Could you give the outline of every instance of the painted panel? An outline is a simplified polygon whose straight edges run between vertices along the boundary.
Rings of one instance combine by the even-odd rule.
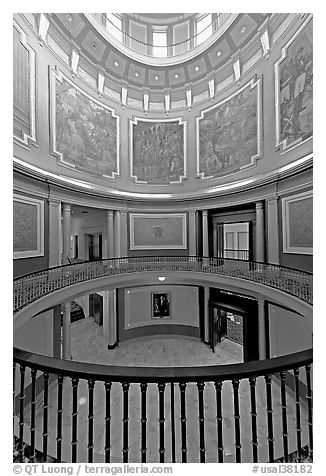
[[[181,118],[157,121],[134,118],[130,123],[130,154],[131,176],[136,182],[152,184],[160,184],[179,183],[186,175],[186,148],[185,125]]]
[[[138,214],[130,213],[130,250],[157,249],[187,249],[186,214]]]
[[[14,141],[18,144],[28,146],[30,140],[36,141],[35,116],[35,51],[28,45],[26,35],[16,22],[14,22],[13,35],[13,126]]]
[[[51,82],[51,118],[52,150],[59,158],[59,163],[86,173],[113,178],[119,173],[119,117],[115,115],[114,110],[94,99],[76,86],[61,73],[52,71]]]
[[[202,111],[200,116],[197,120],[197,174],[204,179],[233,173],[254,164],[256,159],[261,156],[261,103],[260,80],[252,81],[231,96],[211,107]]]
[[[13,243],[14,259],[35,257],[44,255],[44,201],[22,196],[14,194],[13,211]]]
[[[284,150],[291,148],[312,137],[313,128],[313,34],[312,21],[308,21],[303,26],[291,40],[282,50],[282,56],[275,65],[276,114],[276,145],[281,147]]]
[[[283,242],[283,253],[312,254],[313,250],[313,201],[312,192],[310,191],[292,196],[283,198],[282,203]]]

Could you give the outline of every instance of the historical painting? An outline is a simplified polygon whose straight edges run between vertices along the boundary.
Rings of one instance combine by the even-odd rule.
[[[35,257],[44,255],[44,238],[43,234],[44,228],[44,201],[14,194],[13,211],[13,247],[14,259]]]
[[[159,319],[170,318],[170,293],[152,293],[152,318],[155,319]]]
[[[159,250],[168,249],[187,249],[186,213],[157,214],[137,213],[130,213],[130,250],[151,250],[155,249]]]
[[[313,129],[313,37],[312,20],[303,29],[282,51],[282,56],[276,64],[276,81],[277,99],[276,103],[277,125],[277,145],[281,145],[284,150],[312,137]]]
[[[131,166],[131,176],[138,182],[152,184],[166,184],[180,182],[185,175],[185,146],[184,123],[179,119],[168,120],[156,122],[151,120],[142,120],[135,118],[131,123],[130,143]]]
[[[73,167],[77,170],[95,175],[107,176],[112,178],[119,173],[119,145],[118,141],[119,131],[118,118],[109,107],[93,99],[62,76],[55,78],[55,111],[53,119],[55,123],[53,143],[55,151],[59,154],[60,163]]]
[[[313,199],[312,192],[309,191],[286,197],[282,199],[282,212],[283,234],[283,252],[287,253],[302,254],[312,254],[313,250]]]
[[[252,165],[254,161],[260,154],[260,80],[249,83],[230,97],[208,109],[202,111],[201,115],[197,120],[197,174],[203,178],[212,178],[236,172],[245,167]]]

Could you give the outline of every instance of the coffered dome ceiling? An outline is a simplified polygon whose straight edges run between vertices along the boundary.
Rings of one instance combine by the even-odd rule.
[[[183,88],[188,85],[193,85],[206,79],[210,74],[214,74],[233,58],[238,55],[244,47],[254,41],[262,27],[270,18],[271,14],[252,13],[234,14],[231,24],[225,30],[217,31],[213,42],[206,47],[206,42],[202,45],[206,48],[194,48],[191,59],[182,56],[178,57],[177,65],[174,57],[174,64],[168,64],[169,58],[160,59],[163,65],[149,65],[142,61],[137,54],[130,49],[130,56],[121,51],[104,37],[103,33],[92,19],[92,14],[66,13],[48,15],[50,22],[49,33],[63,49],[69,53],[72,44],[91,67],[102,70],[108,79],[117,84],[126,84],[137,89],[148,89],[158,92],[171,89]],[[176,13],[154,14],[149,13],[139,14],[121,14],[146,23],[167,24],[171,22],[183,22],[190,17],[198,14],[180,14]]]

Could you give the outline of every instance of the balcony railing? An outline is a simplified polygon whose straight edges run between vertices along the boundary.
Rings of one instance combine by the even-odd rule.
[[[127,367],[92,364],[57,359],[35,354],[19,349],[14,349],[14,433],[17,444],[15,458],[17,462],[105,462],[119,463],[124,462],[173,462],[239,462],[312,461],[313,449],[312,397],[312,349],[267,360],[226,365],[189,367]],[[76,283],[106,276],[149,271],[182,271],[201,272],[238,277],[275,287],[312,304],[312,275],[300,271],[270,264],[218,258],[184,257],[143,257],[139,258],[118,258],[93,262],[76,263],[33,273],[14,280],[14,310],[17,311],[29,303],[51,292]]]
[[[227,13],[218,13],[216,17],[204,28],[191,37],[179,42],[166,45],[157,45],[147,42],[141,41],[131,36],[112,22],[106,13],[93,13],[92,17],[105,28],[110,35],[134,51],[150,57],[173,57],[181,55],[199,45],[216,32],[228,19],[233,14]]]
[[[272,264],[237,259],[182,256],[184,257],[131,257],[107,259],[98,261],[75,263],[43,270],[14,279],[14,297],[13,308],[15,313],[30,303],[50,293],[64,288],[71,285],[103,277],[131,273],[151,271],[188,271],[192,273],[201,272],[222,276],[235,277],[269,286],[296,297],[310,304],[314,301],[312,289],[313,285],[312,274],[302,271]]]
[[[223,252],[223,257],[228,258],[244,260],[249,260],[249,250],[245,249],[224,249]]]

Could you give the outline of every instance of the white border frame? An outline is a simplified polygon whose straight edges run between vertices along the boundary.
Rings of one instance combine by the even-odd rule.
[[[313,198],[313,194],[312,190],[308,191],[286,197],[282,198],[282,218],[283,240],[283,253],[296,254],[313,255],[313,247],[295,247],[290,245],[290,225],[289,208],[289,204],[307,198]]]
[[[163,213],[156,214],[146,213],[130,213],[130,250],[167,250],[171,249],[172,250],[178,249],[187,250],[187,213],[169,213],[171,214]],[[182,244],[180,245],[136,245],[135,242],[134,230],[135,218],[155,218],[159,219],[166,218],[182,218]]]
[[[215,178],[214,179],[235,174],[240,172],[245,169],[256,165],[256,160],[262,157],[262,116],[262,89],[261,78],[256,78],[254,77],[242,87],[226,98],[210,107],[201,111],[200,116],[196,117],[196,140],[197,162],[197,176],[204,180]],[[227,172],[216,175],[204,176],[204,172],[200,172],[200,149],[199,138],[200,120],[204,119],[206,113],[217,108],[249,87],[252,91],[256,87],[257,95],[257,154],[251,157],[251,162],[241,167],[237,170],[233,172]]]
[[[49,65],[50,75],[50,144],[51,152],[57,156],[60,164],[71,169],[75,169],[82,173],[85,173],[89,175],[99,175],[106,178],[114,179],[120,175],[120,116],[117,115],[114,109],[99,101],[87,93],[71,80],[60,70],[53,70]],[[116,119],[116,150],[117,154],[116,159],[117,167],[117,171],[112,173],[112,175],[101,174],[101,173],[95,171],[84,169],[76,169],[76,165],[66,162],[63,157],[63,154],[55,149],[56,143],[56,80],[58,80],[62,83],[63,79],[65,81],[91,101],[107,110],[111,113],[112,117]]]
[[[29,197],[17,194],[13,194],[13,201],[16,202],[25,203],[31,205],[35,205],[37,210],[37,250],[15,251],[14,250],[13,255],[14,259],[18,259],[35,257],[44,256],[44,201]]]
[[[156,186],[167,186],[171,184],[177,184],[182,183],[183,180],[187,178],[187,159],[186,161],[187,153],[187,134],[186,121],[180,117],[164,119],[159,118],[155,119],[150,119],[133,116],[133,118],[129,120],[129,146],[130,168],[130,178],[134,179],[135,183],[138,183]],[[183,126],[183,145],[184,149],[183,160],[184,175],[180,176],[179,180],[175,181],[163,182],[159,183],[154,183],[141,180],[138,180],[138,176],[133,174],[133,125],[136,125],[140,122],[156,123],[163,122],[177,122],[178,124]]]
[[[275,133],[276,149],[281,148],[281,153],[291,150],[301,144],[313,139],[313,134],[305,140],[298,139],[287,146],[287,139],[281,141],[281,122],[280,99],[280,78],[279,69],[280,65],[287,56],[287,51],[289,47],[290,47],[312,19],[313,15],[311,13],[301,26],[281,50],[281,56],[274,65],[274,71],[275,79],[274,83],[275,93]]]
[[[13,135],[13,139],[16,144],[29,147],[29,141],[36,143],[36,56],[35,52],[28,43],[26,34],[14,19],[13,26],[17,30],[20,35],[20,41],[23,45],[28,51],[29,55],[29,81],[30,91],[29,98],[30,129],[29,134],[23,133],[23,138]]]

